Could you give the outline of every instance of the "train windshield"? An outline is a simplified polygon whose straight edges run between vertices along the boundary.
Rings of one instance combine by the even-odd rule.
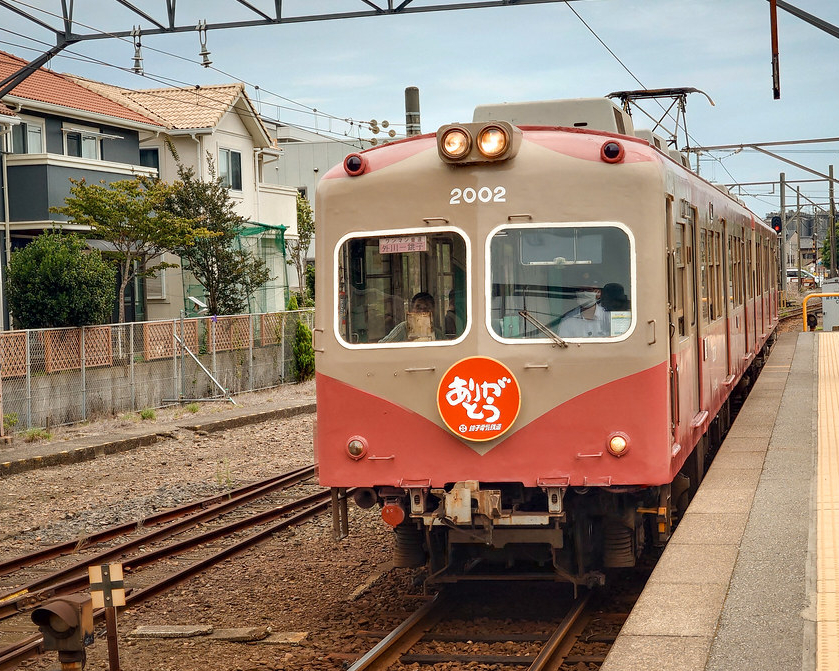
[[[463,335],[467,322],[467,243],[458,232],[437,229],[408,234],[399,233],[353,236],[343,242],[338,249],[338,334],[348,344],[421,346],[433,342],[454,342]]]
[[[489,289],[491,303],[490,328],[498,337],[513,339],[548,339],[545,328],[564,339],[614,339],[627,335],[633,323],[632,296],[633,247],[628,232],[619,224],[527,224],[505,227],[496,231],[489,243],[490,268]]]

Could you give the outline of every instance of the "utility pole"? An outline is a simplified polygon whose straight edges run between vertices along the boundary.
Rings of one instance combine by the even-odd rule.
[[[796,187],[797,198],[796,203],[797,208],[796,213],[796,231],[798,240],[797,243],[797,287],[800,293],[802,284],[801,270],[802,264],[801,241],[801,221],[800,212],[801,208],[800,199],[800,187]]]
[[[780,201],[781,231],[779,249],[780,260],[779,267],[781,285],[784,296],[784,300],[786,303],[786,293],[787,285],[786,270],[787,266],[786,247],[786,207],[785,200],[786,186],[785,173],[780,172]]]
[[[828,237],[829,241],[830,258],[830,267],[829,278],[837,277],[836,264],[836,251],[835,228],[835,221],[836,213],[834,201],[834,188],[833,165],[829,165],[829,233]]]

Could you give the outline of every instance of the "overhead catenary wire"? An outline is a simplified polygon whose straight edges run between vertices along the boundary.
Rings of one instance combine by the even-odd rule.
[[[211,65],[211,69],[226,77],[239,81],[253,88],[290,103],[295,106],[286,109],[300,113],[308,113],[314,116],[346,123],[352,126],[371,126],[367,121],[331,114],[271,91],[261,86],[254,84]],[[175,82],[184,87],[194,87],[198,85],[169,78],[164,75],[155,75],[145,72],[141,74],[134,72],[129,68],[125,68],[66,49],[65,52],[69,52],[78,59],[107,67],[112,67],[121,71],[139,76],[144,76],[154,81],[162,82],[167,81]],[[196,65],[201,65],[200,61],[194,60],[181,55],[163,50],[144,44],[143,49],[158,53]],[[133,41],[79,21],[74,22],[89,30],[115,38],[133,46]],[[61,15],[25,2],[17,0],[20,5],[54,18],[63,19]],[[49,43],[2,28],[1,29],[45,46],[52,47]],[[69,57],[62,53],[57,57]]]

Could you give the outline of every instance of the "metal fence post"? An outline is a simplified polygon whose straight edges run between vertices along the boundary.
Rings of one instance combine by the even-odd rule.
[[[254,315],[249,315],[249,332],[248,355],[249,386],[249,391],[253,391],[255,387],[253,377],[253,343],[255,334],[254,321]]]
[[[86,371],[85,338],[85,327],[81,326],[80,343],[80,355],[81,375],[82,397],[82,421],[86,420],[87,416],[86,408],[87,400],[86,395],[87,391],[86,386]]]
[[[281,313],[281,339],[280,343],[281,365],[281,381],[284,383],[286,379],[286,375],[285,371],[286,369],[285,340],[286,312]]]
[[[217,372],[216,359],[216,327],[217,321],[214,316],[211,320],[211,341],[212,349],[211,353],[212,369],[212,376],[218,378]]]
[[[173,377],[173,398],[178,398],[178,352],[175,329],[175,323],[173,319],[172,324],[172,355]]]
[[[129,366],[130,388],[130,410],[135,412],[136,402],[135,371],[134,350],[134,323],[132,322],[129,326]]]
[[[27,420],[27,429],[32,429],[32,411],[31,366],[30,341],[31,331],[27,330],[25,332],[25,359],[26,381]]]

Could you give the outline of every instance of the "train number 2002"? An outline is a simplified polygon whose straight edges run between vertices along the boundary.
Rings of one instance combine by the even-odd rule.
[[[484,203],[501,203],[506,202],[506,187],[501,186],[497,186],[492,189],[488,187],[482,187],[478,190],[468,187],[464,189],[458,188],[452,188],[450,195],[450,205],[456,205],[465,203],[470,204],[478,201]]]

